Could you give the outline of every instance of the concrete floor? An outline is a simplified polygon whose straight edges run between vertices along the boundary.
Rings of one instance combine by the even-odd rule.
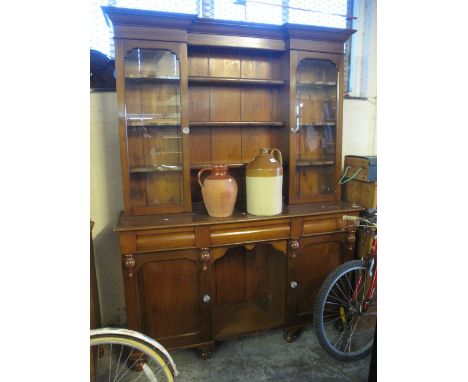
[[[185,350],[178,350],[170,352],[180,373],[177,382],[206,382],[269,381],[277,381],[352,382],[367,382],[370,362],[370,356],[360,361],[349,363],[344,363],[333,359],[323,350],[318,342],[312,327],[306,327],[292,344],[283,340],[283,330],[277,330],[262,334],[248,336],[223,342],[217,344],[210,359],[204,361],[198,357],[193,349]]]

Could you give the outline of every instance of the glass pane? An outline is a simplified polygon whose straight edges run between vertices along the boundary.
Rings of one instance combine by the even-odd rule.
[[[299,64],[297,71],[296,112],[296,121],[298,129],[296,136],[296,162],[297,178],[296,191],[297,197],[312,197],[316,196],[334,194],[335,188],[336,130],[337,94],[337,66],[330,61],[306,59]]]
[[[126,108],[128,157],[130,177],[130,195],[133,207],[173,206],[183,204],[183,176],[182,139],[180,129],[181,114],[180,101],[180,69],[179,61],[174,53],[165,50],[135,49],[127,53],[124,61],[126,96]]]

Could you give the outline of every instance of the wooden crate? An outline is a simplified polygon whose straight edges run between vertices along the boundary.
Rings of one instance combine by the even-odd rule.
[[[365,156],[347,155],[345,157],[344,166],[347,170],[346,177],[352,177],[354,173],[356,176],[352,179],[368,182],[377,182],[377,156]]]
[[[342,184],[342,200],[352,203],[354,203],[366,208],[377,208],[377,182],[365,182],[354,179]]]

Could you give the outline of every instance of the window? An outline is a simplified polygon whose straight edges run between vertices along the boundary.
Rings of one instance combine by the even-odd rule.
[[[110,6],[183,13],[196,14],[200,17],[281,25],[285,23],[291,23],[324,26],[340,28],[346,28],[348,21],[347,15],[349,6],[354,0],[182,0],[91,0],[91,48],[113,57],[113,43],[111,34],[104,18],[100,6]]]

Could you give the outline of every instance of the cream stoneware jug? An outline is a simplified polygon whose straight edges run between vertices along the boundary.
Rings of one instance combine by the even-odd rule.
[[[232,215],[237,195],[238,188],[236,180],[228,174],[228,169],[226,165],[214,165],[210,167],[202,168],[198,173],[198,182],[201,188],[204,203],[207,209],[209,216],[216,217],[227,217]],[[211,173],[202,184],[201,177],[202,173],[211,169]]]
[[[282,188],[283,176],[282,157],[281,152],[277,149],[261,148],[259,153],[254,160],[247,165],[246,170],[247,211],[248,213],[259,216],[270,216],[282,213]],[[272,155],[275,153],[277,154],[277,159]]]

